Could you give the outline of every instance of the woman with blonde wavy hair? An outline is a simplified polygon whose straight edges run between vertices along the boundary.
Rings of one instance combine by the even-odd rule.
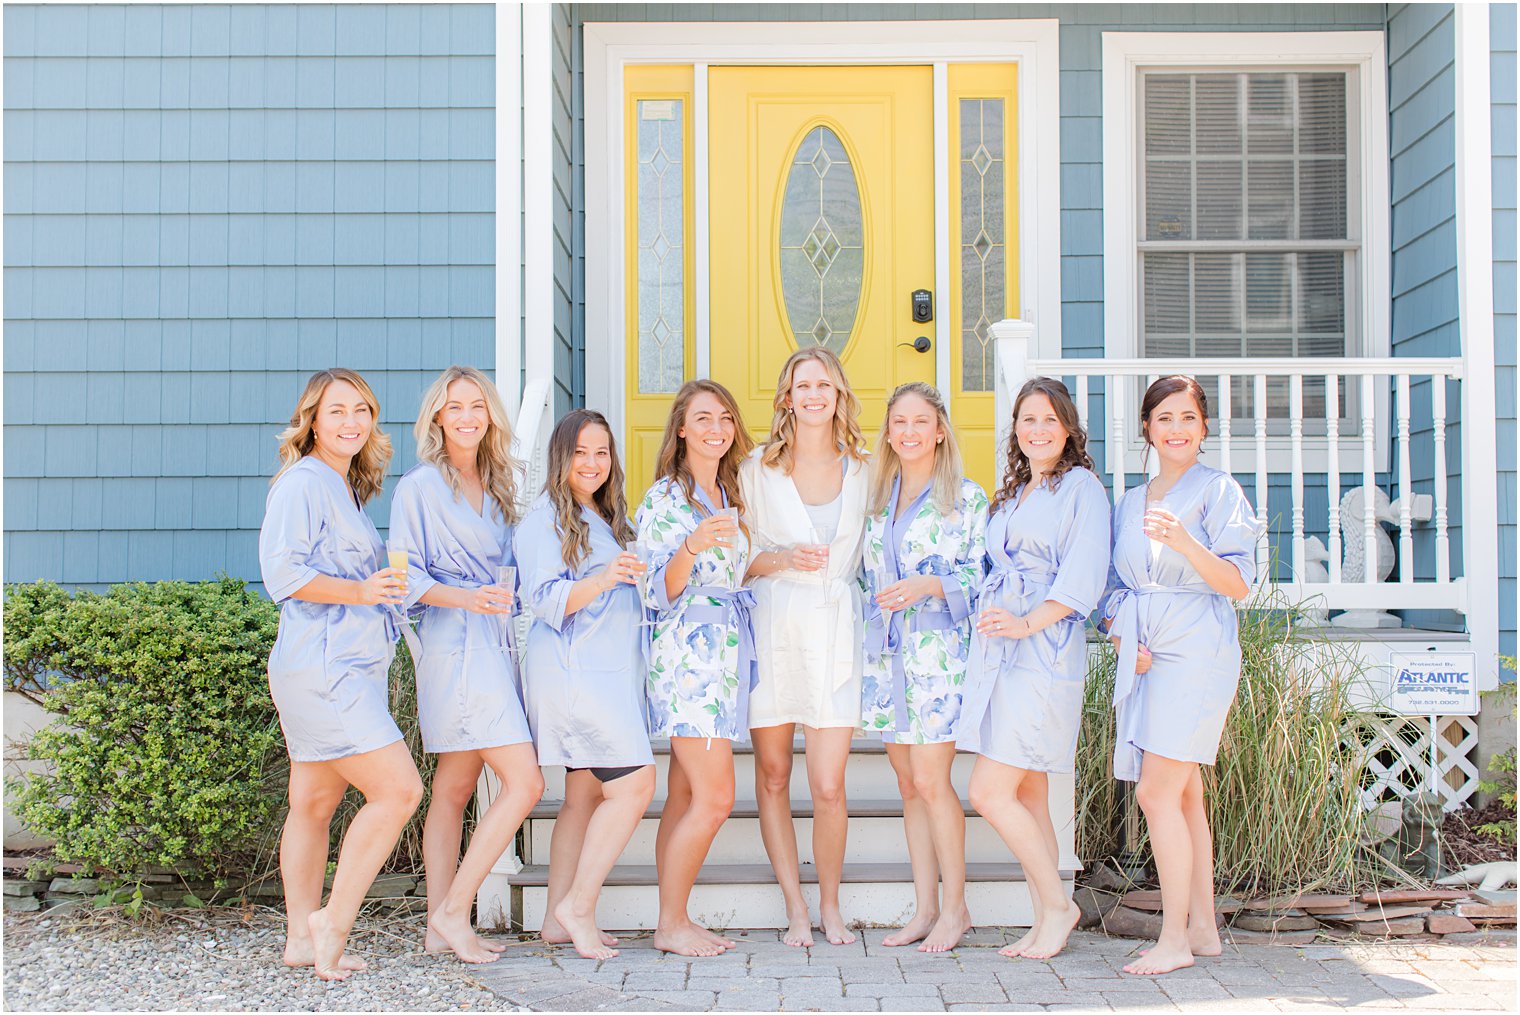
[[[527,709],[542,764],[566,767],[565,798],[555,821],[551,842],[547,905],[541,933],[547,943],[571,942],[582,957],[601,960],[617,956],[616,939],[596,927],[596,906],[602,884],[637,827],[656,790],[653,760],[646,723],[643,613],[634,584],[645,569],[629,547],[635,535],[626,515],[624,482],[609,424],[600,413],[580,408],[561,417],[549,438],[546,488],[518,528],[514,545],[522,568],[524,600],[533,617],[525,655]]]
[[[363,378],[351,369],[332,368],[312,374],[279,441],[281,465],[269,490],[259,541],[261,574],[268,594],[280,607],[279,631],[268,664],[270,688],[291,758],[288,813],[281,839],[280,860],[287,910],[286,965],[311,966],[322,980],[343,980],[365,965],[344,950],[360,905],[422,796],[421,779],[389,709],[388,673],[400,627],[396,607],[405,597],[404,573],[384,565],[384,545],[362,505],[379,493],[391,452],[390,439],[379,429],[379,403]],[[359,790],[365,801],[344,835],[327,906],[321,907],[332,817],[349,785]]]
[[[495,961],[503,947],[487,943],[472,930],[470,916],[477,890],[531,808],[540,800],[544,786],[524,708],[509,632],[515,591],[500,570],[515,565],[511,538],[518,518],[517,483],[519,464],[511,456],[512,433],[496,386],[474,367],[452,366],[441,374],[423,396],[415,430],[419,462],[400,479],[393,500],[389,544],[409,555],[409,583],[402,609],[418,622],[419,657],[415,661],[419,722],[424,750],[439,755],[422,837],[429,912],[424,949],[432,953],[450,951],[469,964]],[[463,818],[484,765],[489,765],[504,787],[475,825],[468,851],[460,858]]]
[[[863,437],[858,422],[860,407],[836,355],[820,347],[808,347],[791,354],[778,374],[770,436],[739,473],[757,545],[767,547],[750,566],[755,582],[755,624],[762,650],[749,719],[756,761],[756,790],[763,840],[785,900],[788,925],[783,941],[796,947],[811,947],[813,923],[801,891],[798,850],[789,801],[796,725],[803,726],[813,810],[813,850],[820,895],[820,928],[831,945],[854,942],[838,903],[848,824],[844,780],[851,738],[860,721],[862,601],[857,580],[868,482]]]
[[[904,826],[914,874],[916,912],[904,927],[882,939],[889,948],[921,941],[919,951],[940,952],[954,948],[972,924],[965,900],[965,812],[950,777],[971,640],[974,606],[984,572],[987,496],[976,483],[964,477],[961,457],[942,395],[924,382],[899,385],[890,398],[874,454],[862,560],[867,585],[862,727],[882,736],[903,797]]]

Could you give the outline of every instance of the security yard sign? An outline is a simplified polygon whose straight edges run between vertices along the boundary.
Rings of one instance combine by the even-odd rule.
[[[1418,716],[1473,715],[1479,711],[1479,704],[1474,654],[1470,652],[1395,652],[1391,654],[1392,684],[1389,706],[1395,713]]]

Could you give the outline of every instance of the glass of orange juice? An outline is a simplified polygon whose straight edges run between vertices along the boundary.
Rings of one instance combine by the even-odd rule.
[[[404,588],[407,582],[407,574],[409,567],[409,556],[405,548],[395,541],[389,541],[386,545],[388,566],[398,572]]]

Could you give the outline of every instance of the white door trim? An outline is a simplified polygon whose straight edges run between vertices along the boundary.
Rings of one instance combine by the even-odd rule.
[[[624,333],[622,86],[624,66],[642,63],[690,63],[698,66],[696,113],[705,107],[706,67],[725,64],[796,64],[929,65],[960,62],[1018,63],[1019,67],[1020,289],[1024,303],[1017,315],[1037,323],[1037,350],[1042,357],[1061,354],[1059,83],[1059,22],[1054,19],[886,22],[798,22],[589,23],[584,26],[586,289],[586,404],[604,412],[618,433],[624,430]],[[707,364],[706,267],[700,256],[707,247],[705,208],[697,205],[698,371]],[[550,159],[549,149],[525,145],[527,162]],[[947,250],[944,280],[936,273],[941,315],[949,268]],[[944,349],[949,332],[940,324],[936,340]],[[707,193],[704,181],[697,184],[697,198]],[[696,125],[697,140],[705,136],[705,124]],[[697,169],[705,165],[705,151],[698,155]],[[948,170],[936,165],[936,180]]]
[[[523,357],[521,316],[523,247],[522,210],[522,85],[523,59],[521,7],[509,4],[496,5],[495,114],[496,127],[494,172],[496,220],[495,241],[495,264],[494,379],[511,418],[516,419],[523,385]]]

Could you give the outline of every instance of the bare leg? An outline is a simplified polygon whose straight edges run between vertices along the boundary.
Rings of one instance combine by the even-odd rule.
[[[559,923],[554,914],[557,907],[567,894],[579,862],[585,834],[593,812],[602,800],[600,784],[591,771],[566,772],[565,787],[565,800],[556,816],[550,842],[550,867],[547,890],[546,912],[542,922],[540,936],[545,943],[556,944],[571,943],[572,937]],[[613,935],[600,931],[601,945],[610,946],[619,943]]]
[[[349,784],[327,763],[292,762],[289,784],[289,811],[283,830],[280,851],[280,864],[287,910],[287,938],[283,960],[288,967],[308,967],[314,964],[313,946],[307,919],[320,906],[325,876],[332,817]],[[360,972],[367,967],[363,960],[345,954],[340,961],[340,968]]]
[[[315,972],[320,979],[346,979],[351,973],[339,965],[349,933],[366,894],[381,866],[392,852],[402,830],[419,803],[424,789],[405,743],[398,740],[384,748],[326,763],[364,796],[365,802],[350,824],[340,847],[336,873],[326,906],[310,914],[307,921],[311,933]]]
[[[1194,862],[1192,841],[1183,809],[1184,794],[1191,777],[1197,773],[1197,765],[1148,753],[1144,755],[1136,797],[1146,817],[1161,890],[1163,927],[1157,944],[1123,969],[1126,973],[1156,975],[1193,965],[1194,957],[1189,945],[1188,922]]]
[[[655,768],[651,765],[599,786],[604,799],[593,811],[569,893],[556,905],[555,918],[570,936],[578,953],[584,957],[601,960],[617,956],[618,952],[605,941],[595,922],[597,900],[604,881],[626,846],[653,797],[656,781]]]
[[[965,898],[965,811],[950,779],[955,750],[954,743],[913,745],[909,750],[913,760],[913,775],[916,789],[926,804],[937,865],[942,879],[940,916],[920,946],[919,951],[944,952],[954,948],[972,925]]]
[[[1038,929],[1032,941],[1016,954],[1042,959],[1052,957],[1060,951],[1080,916],[1079,908],[1064,896],[1060,883],[1056,857],[1051,854],[1039,824],[1018,798],[1018,785],[1028,773],[1024,770],[979,756],[974,767],[970,792],[973,805],[995,828],[1023,867],[1027,883],[1033,885],[1041,906]]]
[[[787,925],[782,937],[783,942],[794,947],[810,947],[814,944],[810,914],[801,890],[798,851],[790,797],[795,724],[751,729],[756,771],[756,793],[763,842],[785,902]]]
[[[1212,840],[1207,818],[1200,768],[1195,765],[1182,795],[1183,811],[1192,848],[1193,869],[1190,892],[1188,939],[1193,956],[1215,956],[1223,953],[1216,921]]]
[[[820,903],[820,928],[831,945],[851,944],[856,940],[840,911],[839,895],[848,831],[848,816],[845,792],[845,772],[853,729],[848,727],[817,729],[805,726],[806,758],[809,785],[814,807],[813,829],[814,863],[818,878]]]
[[[1020,782],[1017,791],[1017,798],[1038,822],[1052,856],[1059,858],[1059,848],[1048,808],[1048,778],[1044,772],[1028,771]],[[1027,883],[1034,908],[1035,922],[1028,932],[1017,941],[999,952],[1010,957],[1018,957],[1033,943],[1040,931],[1040,916],[1043,910],[1037,891],[1032,883]]]
[[[927,805],[914,786],[911,748],[907,745],[888,743],[884,745],[896,776],[904,807],[904,826],[915,886],[915,914],[900,930],[883,937],[883,945],[889,947],[903,946],[922,940],[934,925],[939,915],[938,887],[939,877]]]
[[[661,818],[657,826],[655,849],[657,873],[663,870],[663,852],[670,833],[679,823],[691,805],[692,795],[690,779],[672,751],[667,782],[667,796],[661,810]],[[698,933],[726,949],[736,947],[736,942],[721,936],[697,924],[692,924]]]
[[[464,814],[474,796],[483,763],[478,751],[440,753],[434,776],[423,833],[423,848],[427,897],[427,913],[429,920],[439,907],[453,880],[459,858]],[[449,951],[448,943],[428,924],[425,933],[424,950],[431,955]],[[482,940],[480,945],[493,951],[504,951],[504,945]]]
[[[689,917],[689,896],[714,837],[732,810],[734,795],[734,774],[731,744],[728,740],[671,737],[672,767],[679,761],[691,790],[691,802],[668,833],[661,856],[659,875],[659,920],[652,944],[659,950],[690,956],[709,956],[722,953],[726,948],[703,933]]]
[[[500,957],[499,952],[489,949],[474,931],[471,916],[476,896],[491,868],[507,849],[526,816],[543,796],[544,782],[532,742],[482,749],[479,753],[501,781],[502,791],[477,822],[468,848],[442,902],[429,919],[429,927],[451,947],[459,959],[468,963],[488,963]]]

